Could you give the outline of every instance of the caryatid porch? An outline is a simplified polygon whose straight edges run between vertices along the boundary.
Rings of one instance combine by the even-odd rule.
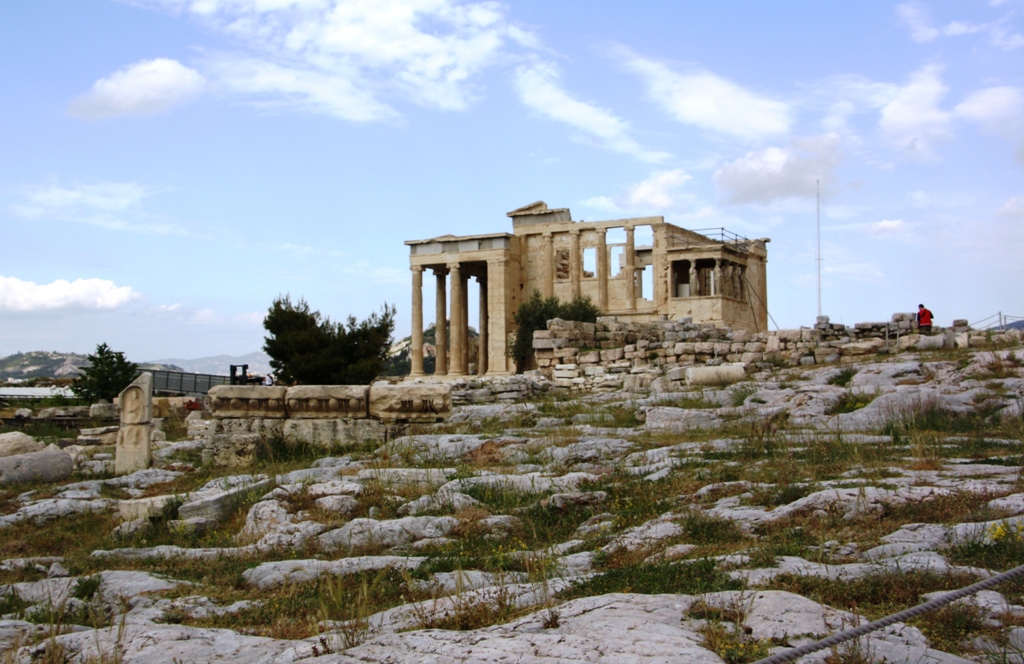
[[[428,240],[409,241],[412,278],[412,326],[410,356],[412,376],[424,376],[423,359],[423,274],[428,271],[434,275],[435,291],[436,377],[458,377],[470,374],[469,311],[469,280],[474,279],[479,285],[479,337],[477,373],[481,375],[506,375],[515,371],[506,353],[507,336],[514,326],[512,318],[518,294],[512,293],[507,272],[512,264],[518,266],[518,257],[512,255],[512,236],[507,233],[460,237],[445,236]],[[450,321],[451,340],[447,339],[446,321]]]

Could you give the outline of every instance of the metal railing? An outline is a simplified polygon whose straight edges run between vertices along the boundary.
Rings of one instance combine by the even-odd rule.
[[[1004,330],[1013,327],[1021,327],[1013,324],[1020,321],[1024,321],[1024,317],[1008,315],[1001,312],[997,312],[979,321],[970,324],[971,328],[979,330],[996,329],[1000,329]]]
[[[692,236],[692,234],[696,234],[714,243],[729,245],[745,248],[750,242],[748,238],[739,235],[723,227],[715,228],[693,229],[680,229],[668,228],[667,239],[670,246],[675,247],[685,247],[702,245],[707,243]]]
[[[160,370],[149,370],[153,377],[153,388],[154,394],[173,394],[185,396],[193,396],[206,395],[212,386],[228,384],[230,380],[228,376],[180,372]]]
[[[782,664],[793,661],[805,655],[836,646],[885,627],[923,614],[939,608],[959,599],[1021,576],[1024,572],[1024,565],[1012,569],[966,587],[946,594],[924,603],[875,621],[858,626],[805,645],[759,660],[753,664]]]

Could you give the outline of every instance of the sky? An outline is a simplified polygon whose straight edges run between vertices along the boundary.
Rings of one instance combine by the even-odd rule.
[[[775,328],[812,325],[817,314],[816,195],[821,192],[822,313],[843,324],[883,320],[925,302],[941,326],[958,317],[978,321],[1000,312],[1024,317],[1024,0],[921,2],[685,2],[368,0],[4,0],[0,13],[0,355],[35,350],[90,352],[102,341],[136,361],[252,352],[263,344],[262,319],[275,296],[288,294],[335,320],[367,316],[389,302],[397,307],[396,339],[409,334],[411,285],[405,239],[511,231],[505,212],[541,199],[588,221],[655,215],[689,229],[724,228],[749,238],[769,237],[768,304]],[[433,322],[433,288],[424,288],[425,323]]]

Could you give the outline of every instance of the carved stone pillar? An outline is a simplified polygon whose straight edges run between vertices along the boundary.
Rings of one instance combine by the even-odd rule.
[[[573,298],[581,295],[582,258],[580,243],[580,232],[577,228],[570,231],[571,240],[570,259],[570,279]]]
[[[724,278],[722,261],[719,259],[715,260],[714,276],[713,295],[722,295],[723,279]]]
[[[543,238],[543,260],[544,264],[543,287],[543,295],[546,299],[554,294],[554,285],[555,269],[552,233],[544,233]]]
[[[423,266],[412,266],[412,308],[411,312],[412,322],[410,358],[412,376],[420,376],[424,374],[423,365],[423,305],[422,282]]]
[[[597,260],[596,267],[598,275],[598,305],[602,312],[607,312],[608,308],[608,279],[609,275],[608,258],[608,254],[606,242],[606,236],[607,230],[602,228],[597,231],[598,235]]]
[[[511,302],[512,294],[508,276],[514,269],[518,273],[518,267],[510,269],[506,259],[489,259],[487,263],[487,306],[488,374],[493,375],[508,374],[510,361],[507,355],[507,343],[512,324]]]
[[[488,289],[486,277],[478,277],[479,291],[479,328],[477,374],[483,376],[489,371],[489,352]]]
[[[632,311],[636,311],[636,281],[634,230],[633,226],[626,226],[625,266],[627,305],[628,310]]]
[[[449,264],[451,297],[451,322],[450,326],[451,334],[451,362],[449,376],[461,376],[465,374],[464,357],[464,345],[465,339],[462,321],[463,302],[465,298],[464,291],[464,283],[461,273],[461,269],[459,263]]]
[[[447,330],[447,306],[446,297],[447,293],[446,274],[443,269],[435,269],[436,287],[435,342],[436,346],[435,357],[435,376],[443,376],[448,374]]]
[[[696,297],[701,295],[701,287],[699,281],[699,274],[696,265],[696,261],[694,260],[690,262],[689,274],[690,276],[690,297]]]
[[[464,374],[468,375],[470,372],[469,366],[470,354],[470,342],[468,330],[468,296],[469,275],[463,274],[461,291],[462,295],[462,304],[460,322],[460,332],[462,340],[462,369]]]

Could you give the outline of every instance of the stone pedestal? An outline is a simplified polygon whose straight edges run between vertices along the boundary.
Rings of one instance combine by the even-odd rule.
[[[119,403],[121,409],[120,422],[116,446],[115,461],[115,474],[126,474],[149,468],[151,461],[151,442],[152,398],[153,378],[151,373],[144,372],[119,394]]]

